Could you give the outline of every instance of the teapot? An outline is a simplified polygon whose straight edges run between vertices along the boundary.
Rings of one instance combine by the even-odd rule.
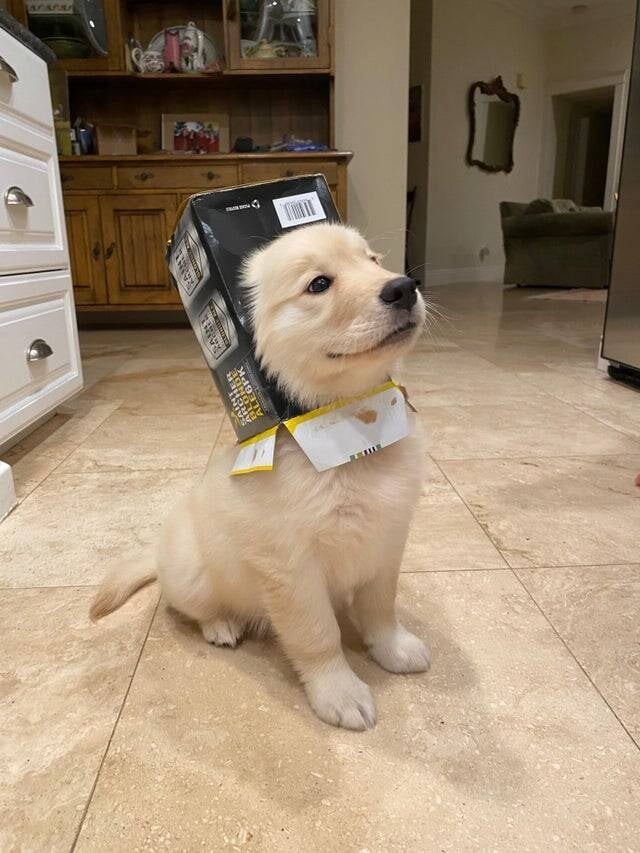
[[[184,29],[182,34],[182,38],[180,43],[181,55],[181,65],[182,71],[189,72],[196,72],[203,71],[205,67],[204,42],[204,35],[202,31],[196,27],[194,22],[190,21]]]

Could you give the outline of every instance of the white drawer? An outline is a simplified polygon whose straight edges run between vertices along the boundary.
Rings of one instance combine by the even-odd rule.
[[[0,312],[0,362],[3,366],[0,395],[0,407],[9,404],[15,399],[24,395],[24,391],[34,392],[70,369],[71,355],[66,326],[66,313],[64,301],[59,298],[35,306]],[[26,357],[31,344],[40,339],[44,342],[40,349],[51,353],[46,357],[41,356],[31,361]]]
[[[4,30],[0,29],[0,103],[0,110],[6,114],[17,116],[31,124],[41,127],[51,128],[53,125],[51,101],[46,63],[16,40]],[[17,80],[12,81],[12,74],[5,69],[12,69]]]
[[[54,202],[58,197],[55,159],[49,153],[43,153],[34,157],[0,144],[0,272],[33,270],[67,266],[60,216]],[[12,200],[19,203],[11,204]]]
[[[4,444],[14,435],[41,417],[81,387],[82,379],[79,364],[76,329],[69,272],[30,276],[0,277],[0,444]],[[27,355],[35,341],[45,342],[37,345],[30,361]]]

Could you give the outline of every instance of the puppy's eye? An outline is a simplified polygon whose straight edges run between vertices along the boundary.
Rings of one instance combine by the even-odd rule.
[[[381,256],[377,255],[371,255],[370,254],[369,259],[378,265],[382,264],[381,263]]]
[[[326,276],[317,276],[308,284],[307,291],[314,294],[321,293],[329,289],[333,282],[333,280]]]

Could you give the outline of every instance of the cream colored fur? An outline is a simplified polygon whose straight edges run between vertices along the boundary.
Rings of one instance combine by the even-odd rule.
[[[313,710],[327,723],[359,730],[375,724],[375,706],[370,690],[351,670],[342,649],[335,611],[347,604],[372,658],[392,673],[426,671],[430,661],[424,644],[396,621],[395,602],[398,573],[411,516],[420,488],[422,451],[417,433],[369,457],[318,474],[292,439],[282,429],[278,435],[274,471],[229,477],[236,448],[214,454],[199,485],[171,514],[161,535],[157,555],[157,574],[166,600],[177,610],[198,622],[207,641],[233,647],[249,628],[271,625],[301,679]],[[379,344],[408,314],[381,302],[379,291],[395,275],[384,269],[359,233],[342,225],[313,225],[285,234],[249,258],[244,269],[244,284],[251,289],[256,346],[265,369],[276,377],[286,391],[309,408],[367,390],[383,382],[422,327],[426,314],[421,297],[411,312],[417,330],[393,343]],[[128,595],[149,579],[154,568],[141,564],[132,576],[130,567],[108,578],[93,607],[91,616],[99,618],[122,604]],[[307,284],[317,275],[329,275],[334,283],[325,293],[309,294]]]

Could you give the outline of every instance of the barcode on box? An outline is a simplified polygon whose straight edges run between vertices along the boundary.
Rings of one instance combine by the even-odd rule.
[[[316,191],[274,199],[273,203],[280,223],[283,228],[326,219],[326,215]]]

